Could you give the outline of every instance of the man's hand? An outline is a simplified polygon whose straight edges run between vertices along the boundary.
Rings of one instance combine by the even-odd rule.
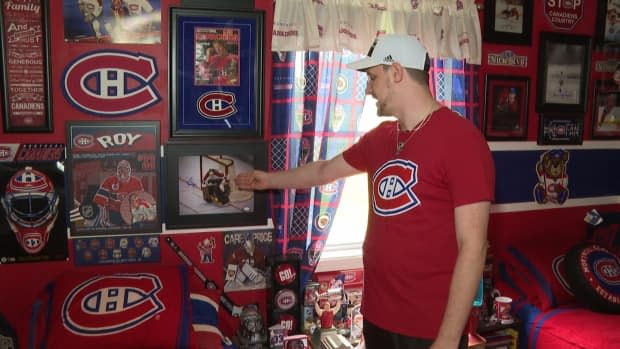
[[[269,188],[268,183],[268,173],[263,171],[255,170],[254,171],[241,173],[235,177],[235,182],[239,190],[263,190]]]

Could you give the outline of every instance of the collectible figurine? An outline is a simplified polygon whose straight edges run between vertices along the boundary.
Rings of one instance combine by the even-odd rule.
[[[236,336],[238,343],[238,347],[241,349],[264,349],[267,342],[267,336],[263,324],[261,315],[259,314],[255,305],[247,305],[242,311],[240,317],[240,325]]]

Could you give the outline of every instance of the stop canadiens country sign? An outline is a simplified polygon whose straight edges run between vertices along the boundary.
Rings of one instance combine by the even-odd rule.
[[[553,26],[560,29],[571,30],[581,19],[583,15],[583,0],[545,0],[544,7],[545,16]]]

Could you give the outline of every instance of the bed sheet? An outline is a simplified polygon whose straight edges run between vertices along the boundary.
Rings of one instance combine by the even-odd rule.
[[[585,308],[573,306],[561,306],[544,312],[535,306],[523,300],[519,300],[513,304],[516,313],[523,323],[522,333],[520,333],[520,348],[539,349],[572,349],[576,348],[589,349],[615,349],[620,348],[620,315],[597,313]]]

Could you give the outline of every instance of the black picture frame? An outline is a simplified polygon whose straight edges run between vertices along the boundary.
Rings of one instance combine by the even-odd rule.
[[[487,75],[485,81],[485,114],[483,126],[483,133],[488,140],[523,140],[527,138],[529,95],[529,89],[530,81],[529,77],[522,76]]]
[[[219,136],[245,138],[262,138],[264,47],[264,12],[256,10],[222,10],[198,8],[170,8],[170,15],[170,96],[171,138],[177,138],[203,136]],[[224,47],[229,54],[225,56],[215,55]]]
[[[67,210],[72,213],[68,225],[70,237],[84,237],[145,234],[162,232],[161,167],[160,127],[159,121],[71,121],[66,123],[67,147],[67,158],[65,164],[65,170],[67,178]]]
[[[584,119],[583,115],[553,115],[541,114],[539,117],[539,125],[537,141],[537,145],[580,145],[583,143],[584,125]]]
[[[51,68],[50,59],[49,10],[49,0],[32,0],[27,8],[17,3],[14,9],[3,1],[0,16],[0,40],[2,56],[3,98],[3,125],[5,133],[37,133],[53,131],[52,110],[50,80]],[[7,27],[13,28],[9,33]]]
[[[541,113],[585,113],[587,105],[586,89],[588,85],[592,37],[583,35],[568,35],[549,32],[541,32],[540,36],[537,93],[536,110]]]
[[[601,49],[610,46],[616,46],[620,45],[620,24],[616,24],[617,18],[620,14],[620,6],[616,5],[616,2],[609,0],[597,0],[597,10],[596,25],[595,38],[597,47]]]
[[[620,89],[615,83],[604,80],[599,80],[595,82],[591,121],[591,135],[592,139],[620,139]]]
[[[184,142],[172,141],[165,145],[165,157],[167,204],[166,229],[217,228],[243,226],[264,226],[268,223],[267,216],[267,193],[263,191],[244,191],[235,189],[234,178],[237,174],[255,169],[266,170],[267,166],[266,142],[259,140],[226,140],[221,142]]]
[[[532,25],[532,14],[533,0],[519,0],[515,1],[499,0],[485,0],[484,11],[484,41],[489,42],[516,45],[531,45]]]

